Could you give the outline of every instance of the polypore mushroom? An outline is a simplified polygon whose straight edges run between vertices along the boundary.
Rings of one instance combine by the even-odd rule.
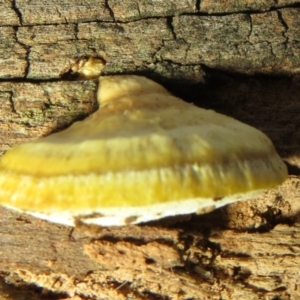
[[[0,163],[0,200],[2,205],[12,208],[17,208],[27,212],[53,221],[72,225],[75,217],[84,222],[102,225],[121,225],[129,222],[138,223],[173,215],[205,212],[210,207],[216,208],[238,200],[250,198],[265,190],[273,187],[284,181],[287,175],[287,168],[278,155],[271,141],[260,131],[238,121],[210,110],[201,109],[169,94],[162,86],[146,78],[138,76],[101,76],[98,97],[100,109],[84,120],[75,123],[66,130],[14,147],[3,156]]]

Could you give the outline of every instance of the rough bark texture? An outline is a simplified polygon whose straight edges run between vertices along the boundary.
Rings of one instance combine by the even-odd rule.
[[[273,141],[279,152],[289,163],[290,177],[283,185],[254,200],[234,204],[202,216],[188,216],[184,218],[172,218],[151,224],[118,228],[70,227],[60,226],[0,208],[0,299],[235,299],[300,299],[299,267],[300,261],[300,227],[299,223],[300,199],[300,17],[300,1],[271,0],[257,1],[252,0],[236,1],[185,0],[181,1],[54,0],[50,1],[6,0],[0,2],[0,154],[14,145],[58,130],[87,115],[96,109],[95,93],[97,84],[92,81],[71,81],[70,69],[80,57],[100,57],[106,60],[105,74],[133,73],[145,75],[162,83],[174,93],[184,99],[232,116],[264,131]]]

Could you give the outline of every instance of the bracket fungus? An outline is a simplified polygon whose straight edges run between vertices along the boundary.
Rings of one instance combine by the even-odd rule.
[[[99,110],[83,120],[75,123],[65,130],[31,142],[15,146],[4,155],[0,162],[0,203],[7,207],[17,209],[55,222],[73,225],[74,219],[104,226],[143,222],[180,214],[199,213],[239,200],[250,198],[283,182],[287,175],[287,169],[270,140],[260,131],[238,121],[210,110],[201,109],[169,94],[167,90],[160,85],[144,77],[129,75],[100,77],[100,83],[98,92]]]

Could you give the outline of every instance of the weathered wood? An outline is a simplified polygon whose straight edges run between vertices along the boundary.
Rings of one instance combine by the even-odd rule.
[[[73,59],[79,56],[103,56],[107,61],[107,72],[117,72],[156,71],[159,66],[167,61],[176,74],[177,65],[200,65],[245,74],[294,74],[299,68],[299,8],[283,8],[263,13],[239,13],[224,15],[201,15],[202,12],[215,11],[216,5],[211,1],[202,3],[199,10],[189,1],[177,3],[162,1],[153,2],[151,6],[147,0],[137,4],[134,0],[119,4],[115,1],[109,2],[82,1],[70,2],[53,1],[49,3],[30,4],[25,1],[16,1],[15,13],[5,24],[15,24],[16,13],[20,19],[20,23],[27,26],[0,27],[2,50],[0,54],[1,77],[24,77],[37,79],[46,78],[58,78],[69,67]],[[245,11],[247,7],[256,10],[275,6],[274,1],[260,1],[261,6],[248,4],[240,0],[240,11]],[[11,7],[3,6],[4,11],[11,14]],[[229,11],[236,11],[235,7],[228,6]],[[132,18],[137,19],[133,22],[129,22]],[[160,75],[165,76],[161,70]]]
[[[45,1],[6,0],[0,3],[0,147],[1,154],[15,144],[36,138],[62,128],[94,111],[97,107],[95,96],[97,83],[93,81],[71,81],[70,70],[80,57],[101,57],[106,60],[105,74],[133,73],[145,75],[162,83],[174,93],[187,100],[232,116],[256,127],[268,134],[283,157],[294,166],[290,167],[291,176],[287,182],[257,199],[232,205],[205,215],[170,219],[145,225],[114,228],[78,227],[74,229],[49,223],[15,212],[0,208],[0,278],[0,299],[60,299],[66,297],[76,299],[299,299],[299,270],[300,150],[299,116],[300,110],[300,47],[299,1],[130,1],[107,0]]]
[[[1,103],[0,112],[0,153],[2,153],[14,144],[18,143],[48,134],[69,124],[75,120],[86,116],[97,108],[97,105],[95,97],[96,93],[96,83],[92,81],[82,82],[44,82],[40,83],[18,82],[9,81],[11,82],[0,82],[0,99]]]
[[[214,13],[228,13],[244,11],[253,12],[261,12],[270,10],[273,8],[281,8],[285,6],[291,6],[299,4],[299,1],[291,0],[280,0],[276,1],[272,0],[257,1],[253,0],[240,1],[232,0],[228,0],[219,2],[208,0],[200,1],[200,11],[206,12],[211,14]]]
[[[2,209],[0,214],[1,258],[1,269],[9,274],[5,279],[15,282],[35,283],[59,294],[66,292],[72,296],[76,294],[99,299],[156,299],[163,296],[172,299],[221,299],[256,299],[260,297],[284,299],[288,294],[291,299],[297,299],[299,286],[298,267],[300,262],[299,245],[300,228],[297,222],[297,213],[300,207],[299,178],[291,178],[285,184],[257,199],[248,202],[238,203],[203,216],[193,216],[188,220],[178,221],[170,219],[164,223],[157,222],[149,226],[132,226],[116,228],[94,228],[78,227],[73,231],[70,227],[55,225],[27,216]],[[288,222],[295,222],[292,227]]]

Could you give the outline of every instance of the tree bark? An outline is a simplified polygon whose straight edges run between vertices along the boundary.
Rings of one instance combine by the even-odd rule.
[[[300,1],[232,1],[187,0],[181,1],[85,0],[47,1],[8,0],[0,2],[0,150],[2,154],[15,144],[34,139],[65,127],[97,109],[96,96],[97,83],[93,81],[75,81],[71,71],[77,60],[83,57],[100,57],[106,61],[105,74],[140,74],[156,80],[183,99],[234,117],[263,131],[272,139],[279,153],[289,165],[289,178],[284,184],[255,199],[230,205],[207,214],[176,217],[141,225],[105,228],[81,226],[74,228],[50,223],[0,207],[0,291],[1,299],[87,299],[277,299],[299,299],[300,229],[299,221],[300,201],[300,101]]]

